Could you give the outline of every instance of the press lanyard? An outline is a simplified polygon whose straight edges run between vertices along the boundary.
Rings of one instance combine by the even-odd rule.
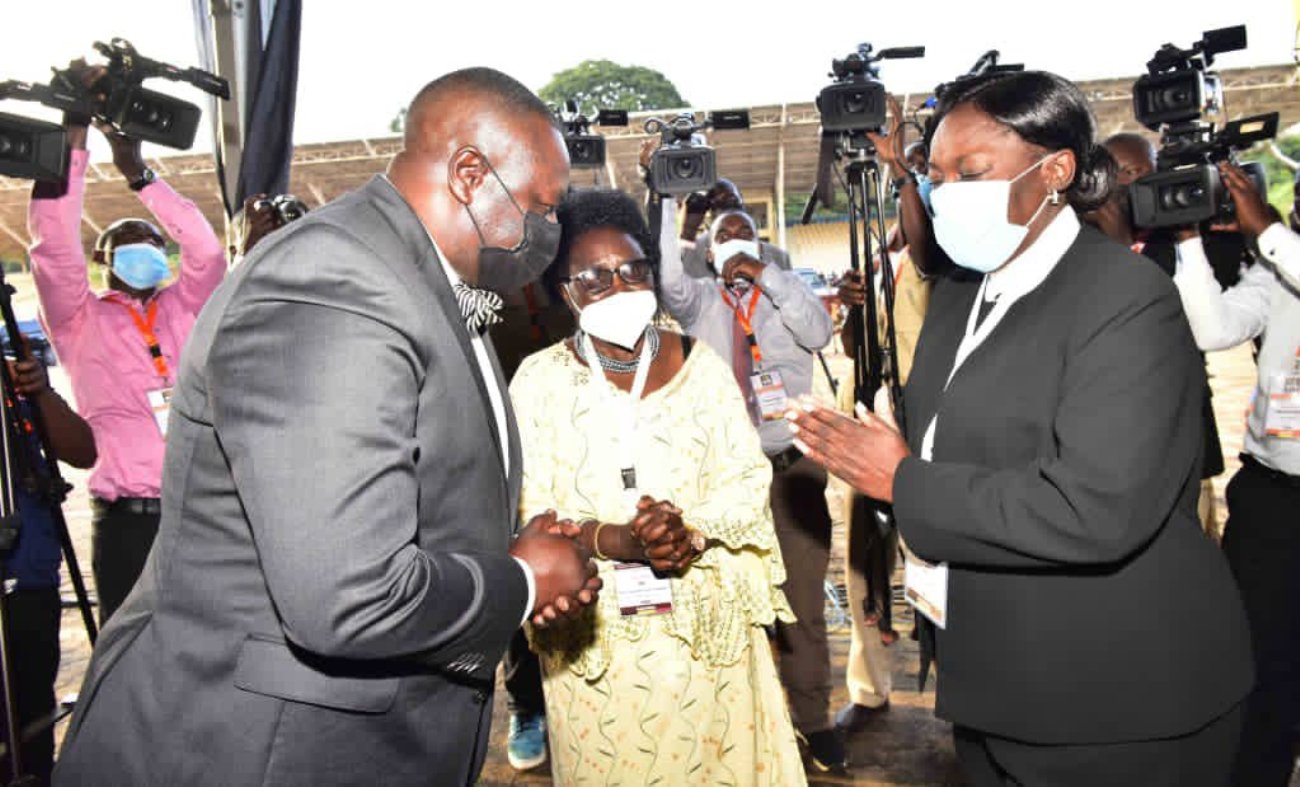
[[[752,325],[752,318],[755,312],[761,292],[758,287],[754,285],[747,312],[742,312],[739,302],[732,301],[725,287],[720,288],[723,300],[733,311],[745,334],[753,360],[755,370],[760,369],[762,364],[762,355]]]
[[[157,373],[166,380],[170,377],[170,371],[159,342],[154,331],[158,312],[157,300],[153,300],[148,304],[145,316],[141,316],[140,312],[129,304],[119,301],[114,301],[129,312],[138,330],[145,340],[152,360]]]
[[[650,341],[643,339],[643,345],[622,421],[621,435],[618,441],[620,471],[625,498],[633,510],[639,497],[635,458],[638,409],[652,363]],[[606,385],[613,386],[607,380],[590,336],[584,332],[582,351],[590,372],[590,384],[599,402],[607,397]]]

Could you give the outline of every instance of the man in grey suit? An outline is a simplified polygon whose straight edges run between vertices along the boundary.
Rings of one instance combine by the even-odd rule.
[[[511,290],[534,278],[554,255],[558,236],[552,213],[568,186],[568,155],[547,108],[523,86],[495,70],[471,69],[446,75],[423,89],[409,109],[405,146],[384,175],[268,238],[221,287],[197,322],[183,362],[169,430],[161,528],[142,578],[98,642],[64,746],[55,783],[107,785],[383,785],[472,784],[488,744],[494,667],[526,614],[543,626],[593,603],[599,586],[592,563],[551,514],[536,518],[513,540],[521,475],[517,432],[491,343],[481,335],[501,300],[482,286]]]

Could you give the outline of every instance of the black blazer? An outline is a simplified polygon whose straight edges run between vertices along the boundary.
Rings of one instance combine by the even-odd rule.
[[[1034,743],[1088,743],[1151,739],[1191,732],[1243,699],[1252,682],[1248,634],[1240,599],[1223,556],[1198,526],[1196,510],[1204,374],[1176,290],[1160,269],[1086,226],[1046,281],[1015,304],[944,389],[979,283],[969,277],[940,279],[933,292],[906,392],[911,450],[919,455],[922,435],[937,411],[932,463],[908,457],[896,475],[894,508],[903,539],[922,558],[950,563],[947,630],[938,631],[938,716],[982,731]]]

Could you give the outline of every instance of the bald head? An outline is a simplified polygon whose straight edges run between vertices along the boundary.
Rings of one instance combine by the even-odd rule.
[[[1156,150],[1147,138],[1135,133],[1120,133],[1111,136],[1104,142],[1104,146],[1116,161],[1118,166],[1118,183],[1124,187],[1155,170],[1156,162]]]
[[[547,106],[521,83],[495,69],[473,68],[450,73],[426,85],[413,100],[407,112],[404,149],[390,164],[388,176],[425,225],[450,265],[471,284],[477,281],[479,247],[513,248],[524,240],[525,213],[551,215],[569,186],[568,154],[558,122]]]

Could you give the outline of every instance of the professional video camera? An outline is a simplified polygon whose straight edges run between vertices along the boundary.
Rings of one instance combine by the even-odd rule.
[[[184,82],[224,99],[230,96],[227,80],[196,68],[182,69],[144,57],[126,40],[114,37],[108,45],[97,41],[93,47],[107,58],[105,75],[92,85],[84,86],[67,71],[56,71],[48,86],[14,81],[0,82],[0,98],[34,101],[69,114],[106,123],[127,137],[184,150],[192,145],[201,113],[198,106],[140,86],[145,79],[160,78]],[[61,180],[64,174],[67,160],[66,138],[60,125],[0,113],[0,175],[39,180]]]
[[[659,118],[649,118],[643,127],[647,132],[661,134],[661,145],[652,156],[650,166],[650,187],[658,194],[680,196],[710,189],[717,181],[715,150],[706,144],[703,132],[709,129],[749,129],[749,116],[747,111],[712,112],[704,123],[696,123],[693,112],[682,112],[669,122]]]
[[[605,166],[606,160],[605,137],[590,132],[592,121],[578,111],[576,103],[571,100],[566,102],[564,111],[556,111],[557,116],[562,125],[572,169],[597,169]],[[601,126],[628,126],[628,114],[626,110],[611,109],[600,109],[594,123]]]
[[[1221,114],[1224,110],[1222,82],[1218,74],[1209,70],[1217,54],[1245,49],[1247,39],[1244,25],[1205,32],[1201,40],[1185,50],[1165,43],[1147,64],[1148,73],[1137,80],[1133,89],[1134,115],[1145,127],[1162,132],[1156,172],[1133,183],[1129,190],[1134,223],[1142,228],[1194,224],[1211,221],[1226,223],[1235,219],[1235,208],[1228,192],[1221,182],[1216,164],[1226,161],[1236,162],[1235,153],[1276,135],[1279,117],[1276,112],[1228,122],[1222,130],[1201,120],[1204,114]],[[1256,163],[1241,164],[1260,189],[1264,188],[1263,167]]]
[[[887,95],[884,85],[879,79],[879,61],[887,59],[920,58],[924,56],[925,47],[905,47],[885,49],[874,55],[871,43],[862,43],[856,51],[841,59],[833,59],[830,76],[836,79],[834,83],[824,88],[816,98],[816,105],[820,114],[823,130],[830,132],[846,132],[862,134],[869,131],[878,132],[883,128],[887,115]]]
[[[281,227],[305,216],[309,211],[308,206],[300,199],[290,194],[280,194],[273,197],[254,201],[252,207],[254,211],[271,210],[275,215],[277,226]]]

